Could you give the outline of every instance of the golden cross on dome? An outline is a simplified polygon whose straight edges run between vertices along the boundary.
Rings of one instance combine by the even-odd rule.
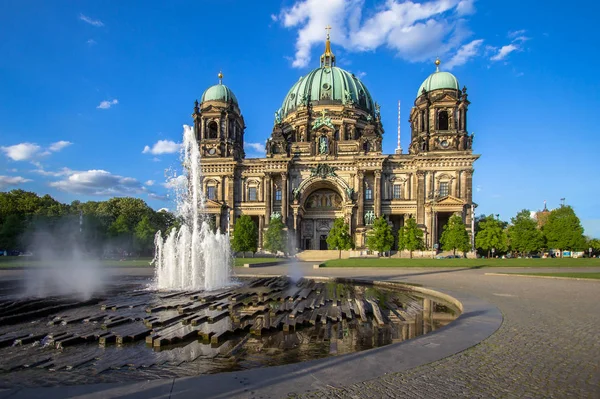
[[[323,120],[325,119],[326,115],[326,111],[325,109],[321,109],[323,110],[321,111]]]
[[[329,39],[330,35],[331,26],[329,25],[328,24],[325,28],[327,32],[327,39]]]

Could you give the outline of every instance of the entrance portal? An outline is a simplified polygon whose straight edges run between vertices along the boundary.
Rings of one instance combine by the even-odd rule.
[[[328,235],[320,235],[320,250],[326,250],[328,249],[327,240],[326,242],[327,236]]]

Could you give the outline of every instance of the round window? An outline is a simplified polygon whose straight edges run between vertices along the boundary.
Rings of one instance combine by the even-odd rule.
[[[324,83],[322,86],[323,89],[325,90],[329,90],[331,87],[328,83]]]
[[[443,148],[449,147],[448,146],[449,144],[447,140],[442,140],[444,141],[440,141],[442,142],[440,143]]]

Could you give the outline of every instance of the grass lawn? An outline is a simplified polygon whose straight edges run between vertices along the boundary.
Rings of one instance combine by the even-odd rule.
[[[52,262],[36,259],[31,259],[27,257],[6,257],[2,256],[0,259],[0,268],[27,268],[32,267],[47,266],[51,263],[60,263],[58,262]],[[153,258],[138,258],[136,259],[130,259],[122,261],[118,260],[103,260],[99,261],[102,266],[109,267],[150,267],[150,262]]]
[[[330,260],[323,263],[322,266],[327,267],[458,267],[462,268],[501,267],[566,267],[600,267],[600,258],[581,258],[577,259],[567,258],[560,259],[554,258],[542,259],[540,258],[532,259],[427,259],[389,258],[370,258],[368,259],[342,259]]]
[[[238,267],[242,267],[245,264],[253,264],[267,262],[282,262],[288,260],[284,258],[235,258],[234,261],[234,266]]]
[[[588,272],[589,273],[583,272],[574,272],[570,273],[568,272],[566,273],[505,273],[508,274],[514,274],[532,276],[556,277],[574,278],[591,279],[600,279],[600,273]]]

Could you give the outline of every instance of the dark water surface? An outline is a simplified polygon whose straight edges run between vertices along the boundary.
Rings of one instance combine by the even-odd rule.
[[[0,387],[117,382],[198,375],[285,364],[364,350],[406,340],[442,327],[458,317],[460,311],[451,304],[416,293],[369,285],[314,281],[302,279],[295,284],[286,278],[256,278],[226,289],[210,292],[158,292],[147,289],[149,278],[123,277],[87,301],[71,297],[23,298],[18,296],[17,282],[6,281],[0,282]]]

